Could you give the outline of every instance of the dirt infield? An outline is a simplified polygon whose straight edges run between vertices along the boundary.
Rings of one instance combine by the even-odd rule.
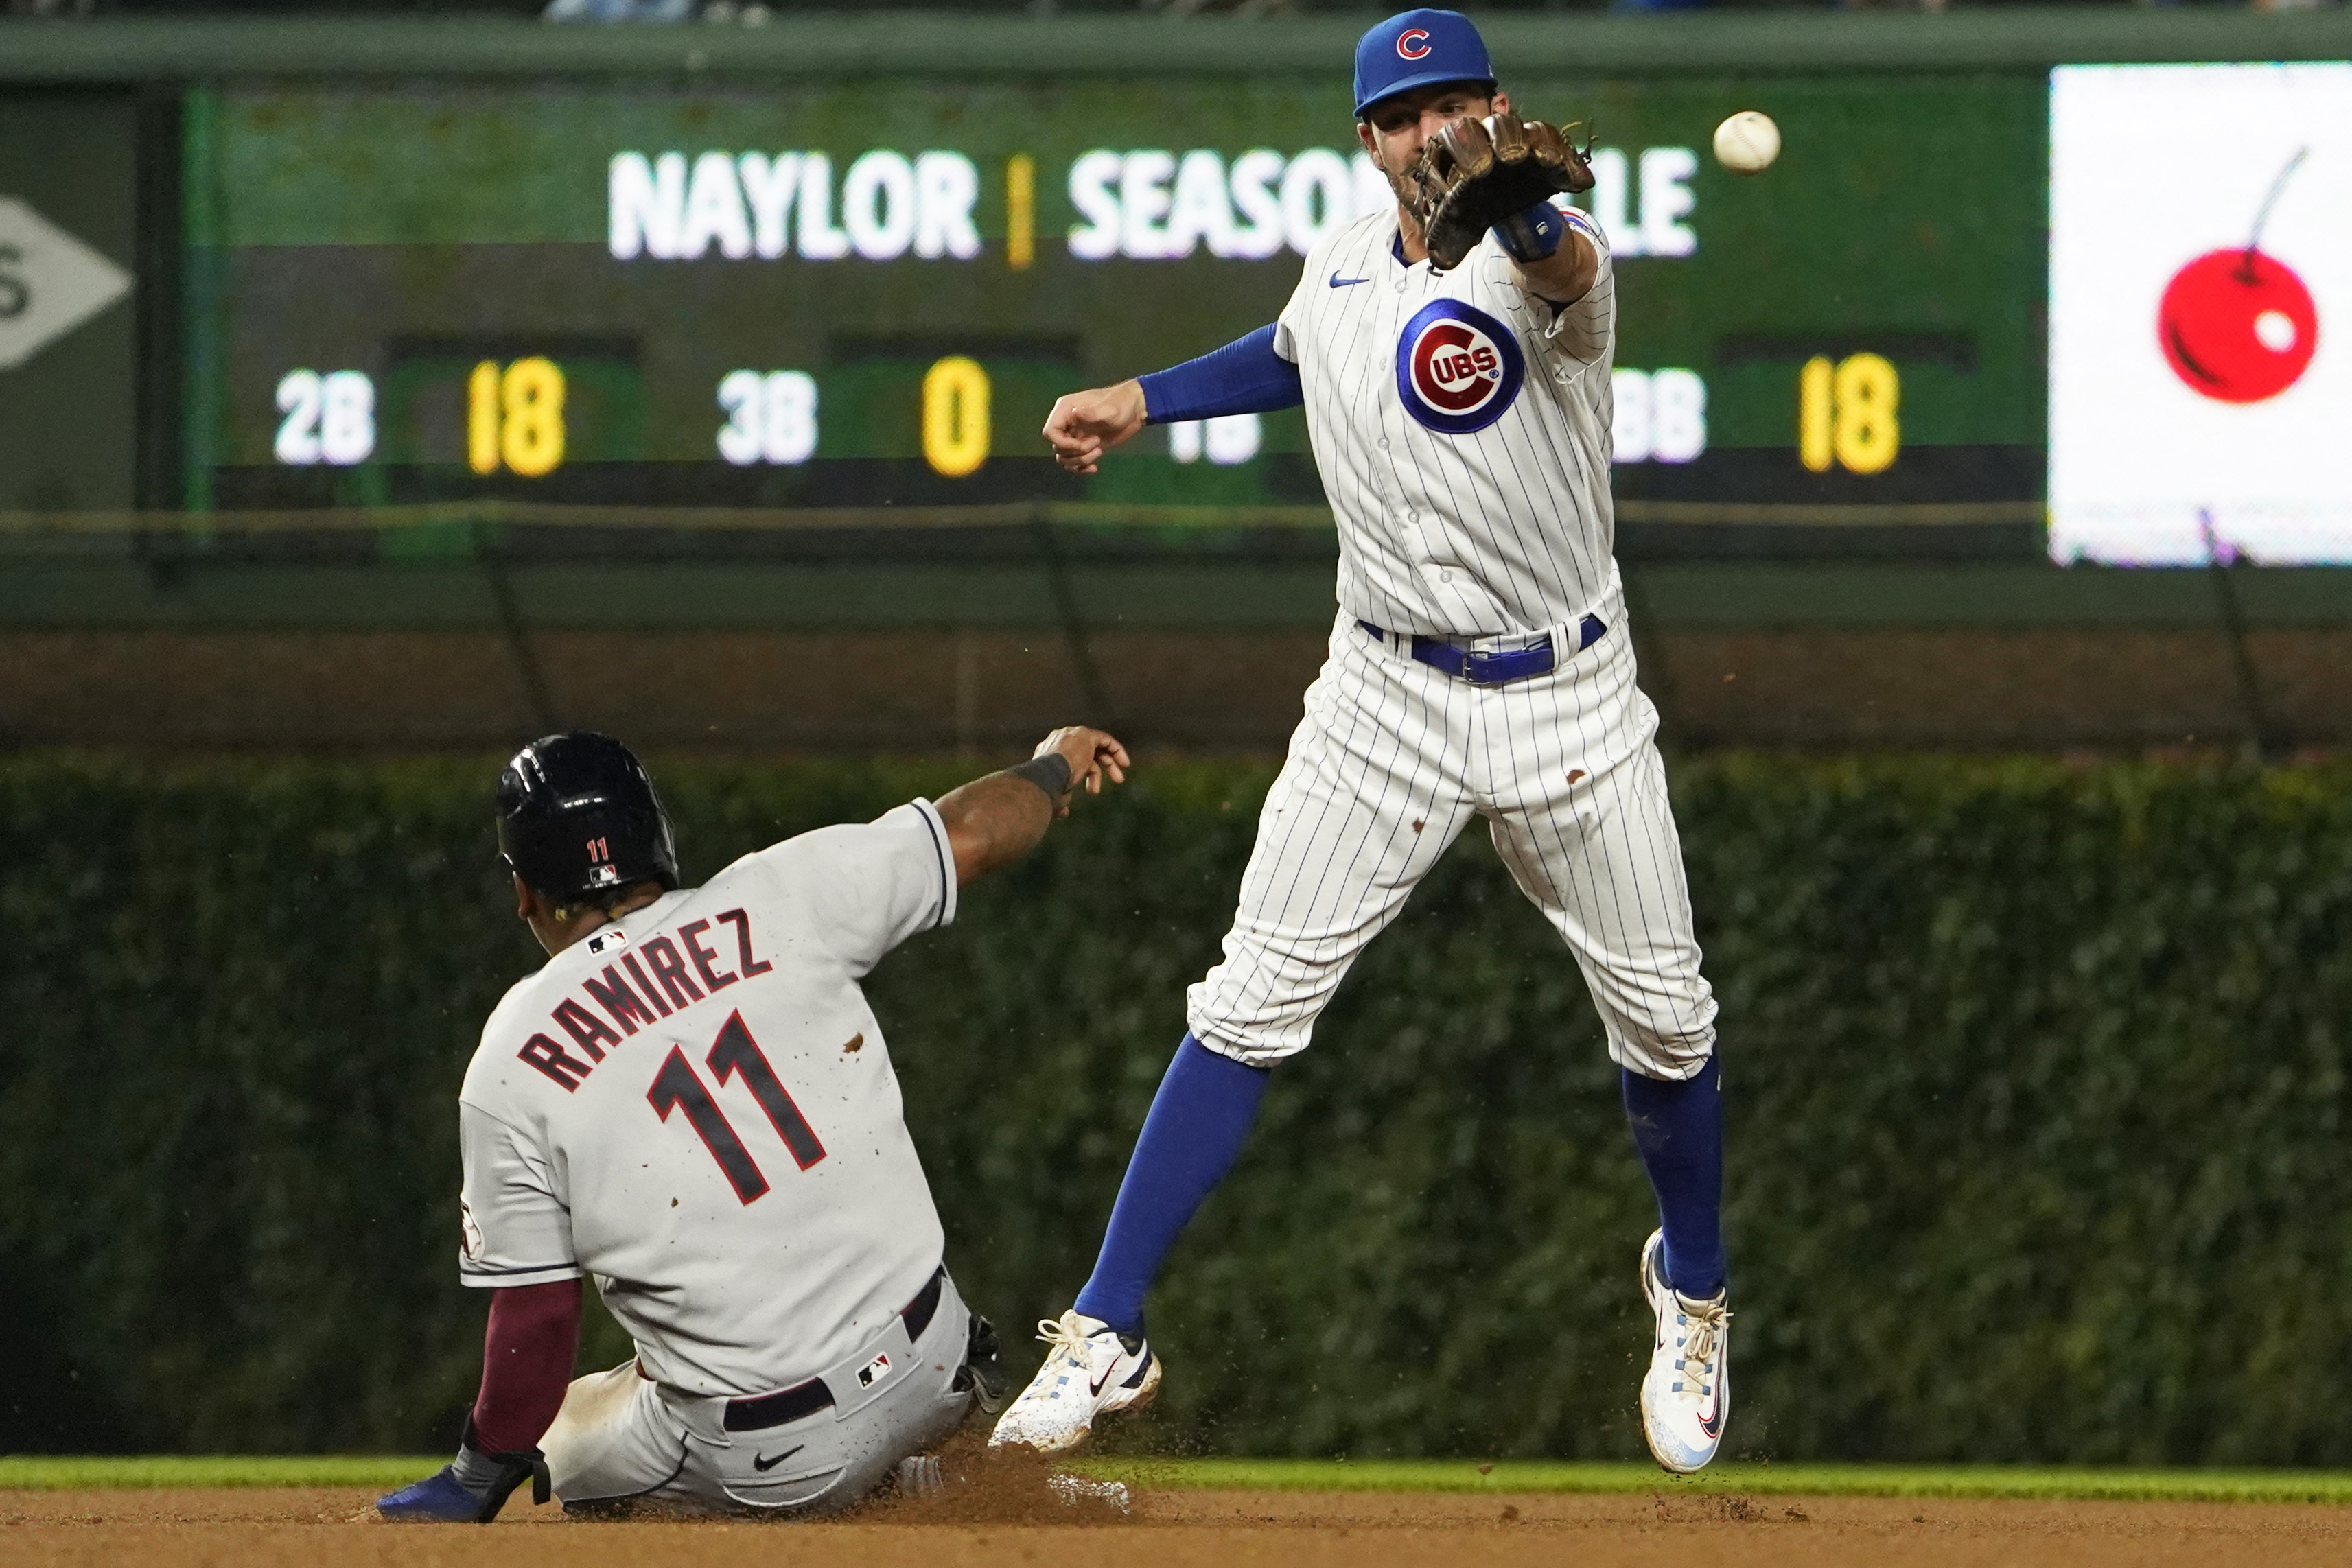
[[[388,1526],[373,1517],[371,1492],[341,1488],[0,1492],[0,1563],[153,1568],[571,1568],[588,1561],[736,1568],[747,1563],[853,1568],[1149,1568],[1182,1563],[1228,1568],[1322,1568],[1371,1563],[1413,1568],[1703,1562],[1737,1567],[1992,1564],[2078,1568],[2155,1564],[2199,1568],[2285,1568],[2352,1560],[2352,1510],[2322,1506],[1712,1496],[1615,1496],[1193,1491],[1140,1491],[1127,1516],[1037,1495],[886,1505],[836,1522],[589,1522],[564,1520],[557,1508],[515,1506],[491,1528]]]

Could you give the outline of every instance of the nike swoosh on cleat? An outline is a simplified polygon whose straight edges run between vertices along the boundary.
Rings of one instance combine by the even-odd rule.
[[[1098,1397],[1103,1388],[1107,1385],[1116,1369],[1116,1362],[1112,1368],[1107,1371],[1097,1379],[1090,1379],[1089,1390],[1090,1396]]]
[[[1330,287],[1337,288],[1369,282],[1369,277],[1359,277],[1342,278],[1335,270],[1330,276],[1328,282]]]
[[[805,1448],[805,1445],[801,1445],[771,1458],[754,1455],[753,1465],[755,1470],[764,1473]]]

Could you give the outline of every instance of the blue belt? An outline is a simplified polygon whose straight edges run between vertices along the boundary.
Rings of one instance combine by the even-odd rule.
[[[1445,674],[1481,685],[1503,685],[1550,673],[1559,661],[1551,638],[1522,649],[1491,653],[1477,652],[1441,640],[1390,632],[1360,619],[1359,625],[1369,633],[1398,647],[1414,659]],[[1606,632],[1606,623],[1589,612],[1578,622],[1576,644],[1570,654],[1590,647]]]

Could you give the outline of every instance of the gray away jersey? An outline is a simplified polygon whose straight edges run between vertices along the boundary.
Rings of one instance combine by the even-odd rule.
[[[1391,631],[1434,636],[1537,632],[1596,612],[1613,624],[1620,621],[1611,486],[1614,295],[1612,263],[1605,238],[1580,211],[1562,209],[1600,256],[1599,274],[1585,298],[1563,309],[1521,293],[1510,260],[1490,234],[1459,267],[1443,275],[1397,259],[1394,209],[1360,218],[1318,245],[1276,325],[1276,350],[1300,367],[1310,442],[1340,533],[1339,605],[1348,614]]]
[[[953,919],[957,885],[943,825],[929,802],[918,800],[871,822],[814,831],[739,860],[700,888],[679,890],[591,934],[510,990],[489,1019],[459,1096],[464,1171],[460,1278],[472,1286],[527,1285],[591,1274],[655,1380],[700,1396],[759,1394],[798,1383],[851,1356],[918,1293],[942,1260],[942,1229],[902,1114],[901,1092],[859,980],[899,941]]]

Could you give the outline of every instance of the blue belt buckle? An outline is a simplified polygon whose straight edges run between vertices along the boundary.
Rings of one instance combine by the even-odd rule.
[[[1463,674],[1475,685],[1497,685],[1549,673],[1556,665],[1558,657],[1549,637],[1543,643],[1524,648],[1487,653],[1465,651]]]

